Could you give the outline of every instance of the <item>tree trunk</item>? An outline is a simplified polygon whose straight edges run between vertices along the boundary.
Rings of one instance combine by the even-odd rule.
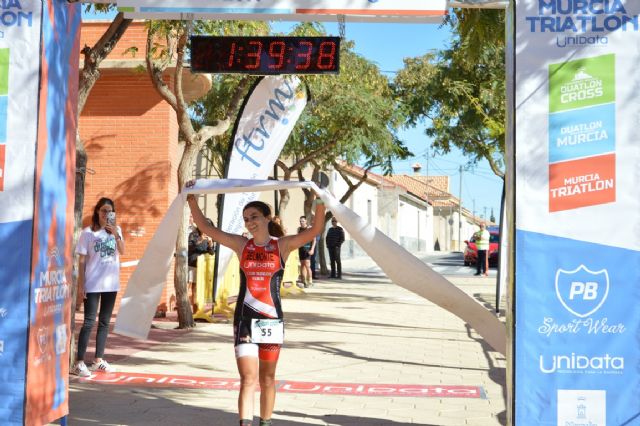
[[[188,244],[184,244],[187,240],[186,227],[188,212],[185,210],[181,221],[176,242],[176,250],[174,274],[174,287],[176,295],[176,306],[178,317],[178,328],[180,329],[196,327],[191,306],[188,295],[187,281],[188,271]]]
[[[281,217],[283,216],[290,201],[290,194],[288,190],[284,189],[285,190],[279,190],[280,195],[279,208],[279,213]]]
[[[327,265],[327,261],[325,252],[325,248],[324,229],[323,230],[321,234],[318,246],[320,251],[319,250],[320,255],[319,259],[320,271],[321,274],[327,276],[329,275],[329,270]]]
[[[176,305],[178,317],[178,328],[182,329],[195,327],[195,323],[191,305],[188,295],[187,281],[188,271],[188,237],[186,232],[188,220],[188,208],[184,209],[178,232],[176,243],[176,250],[174,274],[174,287],[176,294]],[[193,165],[195,159],[198,152],[194,142],[186,142],[186,146],[181,159],[178,169],[178,186],[181,190],[185,184],[191,177]]]
[[[78,128],[76,131],[76,164],[75,187],[74,214],[74,224],[73,247],[75,247],[82,229],[82,218],[84,199],[84,188],[86,175],[87,155],[83,142],[80,138]],[[78,309],[78,290],[77,286],[78,268],[78,255],[76,255],[74,250],[74,259],[72,276],[71,301],[71,336],[69,352],[70,352],[70,365],[74,365],[76,360],[77,353],[76,349],[77,343],[75,336],[75,314]]]
[[[132,21],[132,19],[124,19],[124,12],[119,12],[113,20],[105,32],[95,44],[92,48],[85,46],[81,52],[84,56],[84,63],[83,68],[80,73],[80,79],[78,91],[78,117],[82,111],[89,95],[96,82],[100,77],[99,65],[110,54],[124,34]]]

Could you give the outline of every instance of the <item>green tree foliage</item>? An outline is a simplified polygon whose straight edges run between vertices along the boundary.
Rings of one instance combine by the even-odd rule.
[[[338,168],[343,164],[335,160],[341,159],[350,164],[362,164],[366,170],[380,166],[385,173],[390,173],[393,159],[406,158],[411,154],[396,135],[396,131],[404,121],[395,103],[389,81],[380,71],[376,65],[354,52],[354,43],[342,40],[340,68],[339,75],[313,75],[301,77],[309,89],[310,101],[295,127],[281,154],[278,164],[284,173],[278,177],[286,181],[296,176],[300,179],[309,179],[313,176],[303,176],[302,172],[310,167],[316,173],[331,164]],[[214,75],[214,90],[193,106],[196,125],[204,125],[219,116],[220,110],[238,83],[248,78],[253,82],[256,77],[241,77],[233,75]],[[214,170],[222,175],[230,141],[232,128],[224,134],[213,139],[207,144]],[[302,23],[293,28],[289,36],[317,36],[326,34],[324,27],[317,23]],[[280,208],[285,209],[289,198],[287,191],[282,191]]]
[[[175,111],[181,142],[185,145],[177,172],[178,187],[182,188],[192,176],[194,163],[197,154],[210,139],[218,137],[226,133],[236,115],[241,100],[246,88],[245,81],[241,81],[227,92],[224,101],[219,103],[214,115],[209,117],[210,123],[202,123],[194,125],[192,106],[186,102],[182,88],[183,72],[188,61],[189,41],[189,34],[211,34],[242,33],[246,30],[252,32],[267,29],[266,24],[228,21],[149,21],[147,25],[148,30],[145,55],[147,72],[157,92]],[[176,243],[176,262],[174,272],[174,284],[178,316],[179,328],[187,328],[195,326],[187,292],[187,254],[188,250],[186,229],[187,213],[185,208]],[[172,75],[167,71],[173,67]]]
[[[305,78],[311,93],[311,100],[283,153],[284,155],[301,157],[307,154],[314,154],[314,161],[322,165],[333,163],[336,158],[340,158],[350,164],[365,162],[365,166],[381,166],[387,172],[391,172],[391,163],[394,158],[406,156],[408,152],[396,135],[396,131],[402,123],[388,80],[380,71],[376,65],[354,52],[354,42],[343,41],[341,48],[341,67],[340,74],[335,76],[310,76]]]
[[[407,158],[412,154],[397,136],[396,132],[403,122],[392,92],[389,80],[380,71],[378,66],[355,52],[353,42],[344,40],[341,44],[341,55],[340,74],[333,76],[309,76],[305,79],[310,90],[311,100],[283,151],[282,158],[294,158],[293,164],[285,165],[282,161],[277,164],[283,169],[285,180],[295,173],[302,179],[302,170],[311,165],[314,174],[325,169],[330,164],[340,173],[348,165],[359,164],[364,168],[364,174],[354,182],[347,178],[348,189],[345,194],[337,194],[344,203],[367,177],[367,172],[374,168],[381,168],[384,174],[391,173],[393,160]],[[311,208],[310,194],[306,194],[305,213],[309,216]],[[285,207],[288,197],[287,191],[282,191],[281,210]]]
[[[395,92],[407,117],[406,125],[413,126],[420,122],[426,122],[426,135],[433,139],[432,145],[437,152],[446,153],[453,147],[459,148],[470,160],[471,165],[485,157],[496,176],[504,177],[504,149],[506,113],[505,70],[504,10],[458,9],[452,13],[447,23],[452,28],[453,36],[450,47],[420,57],[405,59],[405,66],[397,75],[394,82]]]

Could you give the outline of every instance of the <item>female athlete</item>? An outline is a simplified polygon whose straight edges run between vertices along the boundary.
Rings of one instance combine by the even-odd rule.
[[[322,230],[323,220],[315,220],[314,225],[303,232],[293,235],[283,236],[282,228],[272,220],[270,207],[265,203],[258,201],[248,203],[243,210],[243,221],[252,238],[225,232],[209,224],[198,205],[195,196],[190,194],[187,199],[194,221],[200,230],[234,251],[240,260],[241,283],[234,315],[234,342],[237,366],[240,376],[240,391],[238,399],[238,407],[241,426],[248,426],[252,424],[255,387],[260,384],[260,426],[270,426],[275,401],[275,373],[284,334],[284,326],[280,295],[280,287],[286,260],[289,253],[315,238]],[[324,219],[325,207],[318,197],[316,201],[315,217]],[[190,180],[186,187],[193,186],[195,182]]]

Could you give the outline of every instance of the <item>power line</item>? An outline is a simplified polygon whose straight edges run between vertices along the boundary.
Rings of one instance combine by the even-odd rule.
[[[489,176],[481,175],[473,175],[475,176],[482,179],[494,182],[498,180],[502,180],[499,177],[494,174],[493,177]]]

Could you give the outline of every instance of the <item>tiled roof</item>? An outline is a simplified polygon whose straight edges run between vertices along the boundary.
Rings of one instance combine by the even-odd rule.
[[[440,188],[439,186],[448,186],[448,176],[429,176],[393,175],[383,177],[406,188],[409,192],[422,199],[427,200],[435,206],[441,206],[458,205],[458,199],[448,192]],[[432,181],[438,184],[438,186],[434,185]]]
[[[446,192],[450,192],[449,185],[449,176],[437,176],[415,175],[411,175],[410,177],[429,184],[430,186]]]

